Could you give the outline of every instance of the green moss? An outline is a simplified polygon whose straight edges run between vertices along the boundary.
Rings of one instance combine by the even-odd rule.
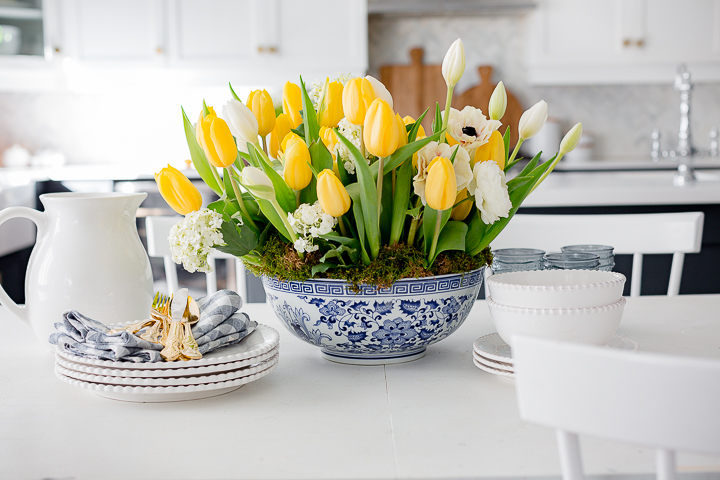
[[[459,251],[449,251],[441,253],[430,268],[424,266],[424,254],[412,246],[398,244],[391,246],[383,246],[376,260],[367,265],[333,269],[326,272],[317,274],[314,278],[329,278],[345,280],[357,287],[363,283],[380,287],[386,287],[403,278],[416,278],[466,272],[491,264],[492,255],[488,247],[475,257]],[[306,254],[302,260],[291,244],[283,241],[277,235],[270,237],[260,251],[261,260],[259,266],[247,264],[245,268],[257,276],[267,275],[285,281],[303,281],[312,277],[312,267],[319,264],[320,253]]]

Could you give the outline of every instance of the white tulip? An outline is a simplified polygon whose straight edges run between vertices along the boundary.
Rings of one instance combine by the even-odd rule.
[[[246,105],[235,99],[230,99],[223,107],[223,115],[233,136],[235,136],[241,150],[247,151],[246,142],[258,144],[258,122],[254,114]]]
[[[368,74],[365,78],[370,82],[374,90],[376,98],[379,98],[385,101],[393,108],[393,100],[392,96],[386,87],[380,81],[373,77]]]
[[[488,113],[490,120],[500,120],[504,116],[507,105],[507,94],[503,83],[501,80],[496,86],[492,95],[489,101]]]
[[[519,133],[519,137],[523,140],[527,140],[537,134],[544,125],[548,117],[548,104],[543,100],[541,100],[523,113],[519,121],[518,129]]]
[[[463,75],[465,68],[465,57],[464,46],[462,40],[458,38],[449,48],[442,62],[442,74],[448,87],[451,88],[455,86]]]
[[[262,170],[256,167],[247,166],[243,168],[240,176],[241,184],[247,188],[250,193],[256,197],[272,201],[275,201],[275,192],[273,184],[268,175]]]
[[[564,155],[573,150],[578,144],[582,135],[582,124],[578,123],[570,129],[563,138],[560,145],[559,155]]]

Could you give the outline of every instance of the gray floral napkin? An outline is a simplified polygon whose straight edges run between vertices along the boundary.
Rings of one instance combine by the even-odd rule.
[[[56,332],[50,336],[49,341],[76,355],[103,360],[137,362],[155,362],[162,361],[160,351],[164,348],[162,344],[148,341],[127,331],[113,332],[109,327],[70,309],[63,314],[63,321],[55,324]],[[199,321],[192,327],[193,336],[196,340],[201,354],[206,354],[218,348],[238,343],[255,329],[257,322],[249,320],[248,315],[239,311],[243,303],[242,298],[235,292],[228,290],[222,290],[197,300],[200,311]]]

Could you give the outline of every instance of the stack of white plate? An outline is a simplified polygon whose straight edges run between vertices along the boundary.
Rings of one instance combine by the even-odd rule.
[[[135,402],[168,402],[198,399],[225,394],[271,373],[277,366],[279,355],[279,333],[266,325],[258,325],[254,331],[239,343],[212,351],[198,360],[171,362],[137,363],[89,359],[74,354],[60,347],[56,351],[55,373],[57,377],[69,384],[90,390],[100,396],[117,400]]]
[[[496,333],[492,333],[476,339],[473,345],[473,362],[475,366],[486,372],[496,375],[505,380],[514,383],[514,371],[511,347]],[[636,352],[640,349],[637,342],[625,336],[615,334],[613,338],[605,346],[609,348],[631,351]]]

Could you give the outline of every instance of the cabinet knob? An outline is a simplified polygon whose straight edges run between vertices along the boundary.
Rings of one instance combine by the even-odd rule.
[[[260,53],[264,53],[266,50],[267,49],[263,46],[259,46],[258,45],[257,50]]]
[[[60,52],[61,54],[61,48],[58,46],[54,47],[54,52],[59,54]]]
[[[636,42],[636,46],[639,47],[644,47],[645,41],[644,43],[644,39],[638,39]]]
[[[164,49],[161,47],[157,47],[156,49],[156,53],[158,54],[162,54],[164,53]]]
[[[623,46],[627,47],[631,45],[631,40],[627,38],[622,41]]]
[[[270,46],[268,49],[269,52],[272,53],[276,53],[278,51],[277,47],[273,46]]]

